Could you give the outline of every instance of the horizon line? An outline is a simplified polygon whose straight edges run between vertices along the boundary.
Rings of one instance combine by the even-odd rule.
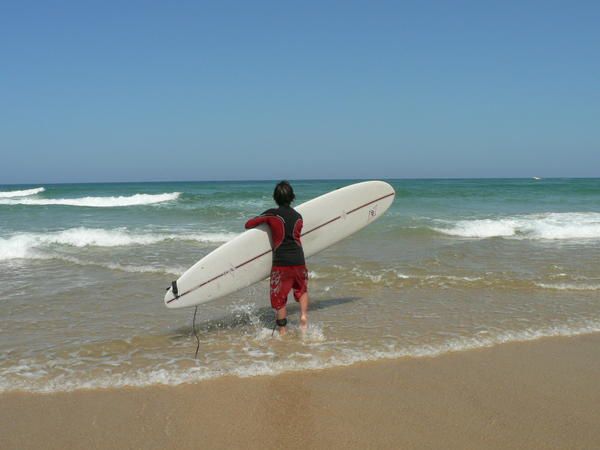
[[[381,178],[373,177],[365,178],[361,177],[339,178],[288,178],[287,180],[295,182],[314,181],[359,181],[380,180],[384,181],[405,180],[535,180],[539,181],[546,180],[575,179],[600,179],[600,176],[563,176],[541,177],[528,176],[526,177],[379,177]],[[248,182],[274,182],[284,180],[281,178],[260,178],[255,179],[215,179],[193,180],[150,180],[128,181],[91,181],[69,182],[44,182],[22,183],[1,183],[0,186],[23,186],[46,185],[62,185],[85,184],[127,184],[150,183],[218,183],[237,182],[241,183]]]

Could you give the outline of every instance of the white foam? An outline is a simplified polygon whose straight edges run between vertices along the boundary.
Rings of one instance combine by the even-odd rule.
[[[30,247],[27,243],[20,239],[12,239],[14,238],[4,239],[0,238],[0,261],[5,260],[18,259],[22,258],[33,257],[30,251]]]
[[[303,343],[310,346],[321,343],[327,341],[323,329],[323,324],[321,323],[310,322],[306,330],[300,330],[300,335]],[[313,358],[313,355],[309,353],[309,357]]]
[[[384,275],[380,274],[374,274],[367,271],[360,270],[359,268],[355,267],[354,267],[351,272],[357,276],[361,278],[365,278],[370,280],[370,281],[374,283],[378,283],[382,281]]]
[[[585,284],[563,283],[550,284],[546,283],[534,283],[539,287],[547,289],[562,290],[574,290],[579,291],[596,290],[600,290],[600,284]]]
[[[528,239],[555,240],[600,239],[600,213],[592,212],[580,213],[555,213],[535,214],[493,219],[484,219],[462,220],[450,223],[443,227],[435,227],[434,230],[447,235],[470,238],[513,237]]]
[[[414,277],[400,272],[394,271],[396,275],[397,278],[402,279],[407,279],[414,278]]]
[[[36,188],[23,190],[9,191],[0,191],[0,198],[7,198],[22,197],[34,195],[45,191],[45,187],[40,187]]]
[[[390,280],[387,274],[391,273],[393,278],[397,280],[418,280],[421,282],[428,282],[432,280],[440,280],[443,282],[466,282],[471,283],[483,280],[483,277],[473,276],[466,276],[444,275],[437,274],[431,275],[409,275],[398,271],[394,269],[384,269],[378,273],[362,270],[356,267],[355,267],[350,271],[358,277],[369,280],[375,284],[380,283],[384,280],[388,282],[394,280]]]
[[[11,199],[13,198],[0,199],[0,204],[9,205],[57,205],[87,207],[120,207],[146,205],[160,203],[175,200],[182,194],[179,192],[155,194],[137,194],[129,196],[93,197],[73,198],[47,199],[25,198]]]
[[[459,221],[451,228],[434,228],[435,230],[448,235],[464,237],[479,238],[500,237],[513,236],[516,232],[516,225],[514,221],[510,220],[499,220],[484,219],[480,220],[475,220]]]
[[[452,281],[457,281],[462,282],[460,281],[472,282],[479,281],[483,279],[482,277],[474,277],[462,276],[464,277],[449,275],[429,275],[424,277],[426,280],[439,279],[447,280]]]
[[[512,342],[527,342],[549,337],[569,337],[600,332],[600,321],[587,321],[579,324],[565,325],[552,325],[541,328],[499,332],[495,334],[486,331],[473,336],[450,339],[435,345],[418,344],[399,347],[388,345],[381,349],[346,349],[328,357],[309,357],[279,359],[267,361],[261,360],[243,365],[234,365],[228,368],[211,368],[202,363],[191,367],[174,366],[172,360],[168,361],[167,367],[155,367],[124,374],[108,373],[92,378],[81,378],[61,363],[61,373],[49,379],[47,369],[49,364],[35,362],[31,360],[19,360],[14,366],[4,369],[0,375],[0,392],[24,391],[42,393],[60,392],[91,389],[114,389],[133,386],[174,385],[197,382],[208,379],[234,375],[243,378],[319,369],[352,365],[359,362],[388,359],[434,357],[453,352],[459,352],[491,347]],[[314,340],[319,341],[321,335],[318,329],[314,336],[309,336],[309,341]],[[264,329],[266,333],[271,331]]]
[[[166,240],[191,241],[210,243],[225,242],[238,235],[235,233],[217,232],[174,234],[146,232],[148,233],[132,232],[125,229],[98,229],[79,227],[61,231],[44,233],[20,233],[7,238],[0,238],[0,260],[24,258],[38,259],[48,255],[42,255],[38,250],[57,245],[76,247],[81,248],[90,246],[103,247],[111,247],[135,245],[152,245]]]

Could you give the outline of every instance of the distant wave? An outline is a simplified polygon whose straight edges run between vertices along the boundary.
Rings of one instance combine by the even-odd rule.
[[[591,239],[600,239],[600,213],[552,213],[527,215],[494,219],[478,219],[457,221],[446,226],[434,227],[435,231],[452,236],[472,238],[511,237],[529,239],[562,240]]]
[[[121,229],[108,230],[79,227],[56,232],[42,233],[20,233],[7,238],[0,238],[0,260],[39,258],[48,257],[36,252],[52,245],[59,245],[83,248],[88,246],[105,247],[110,247],[134,245],[151,245],[165,240],[194,241],[212,243],[225,242],[238,235],[234,233],[194,233],[178,234],[156,233],[151,232],[145,233],[136,233]]]
[[[175,200],[182,194],[179,192],[155,194],[137,194],[130,196],[95,197],[48,199],[40,199],[24,198],[14,199],[10,198],[6,199],[0,199],[0,204],[9,205],[58,205],[88,207],[119,207],[145,205],[158,203]]]
[[[45,191],[45,187],[40,187],[36,188],[23,190],[7,191],[0,191],[0,198],[7,198],[22,197],[34,195]]]

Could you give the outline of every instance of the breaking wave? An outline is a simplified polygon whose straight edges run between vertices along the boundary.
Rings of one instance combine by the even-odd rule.
[[[600,213],[590,212],[586,213],[553,213],[526,215],[505,218],[464,220],[457,221],[444,226],[432,228],[438,232],[452,236],[471,238],[511,237],[524,239],[557,240],[600,239]]]
[[[172,192],[174,193],[152,194],[136,194],[129,196],[91,197],[50,199],[28,198],[20,198],[16,199],[10,198],[0,198],[0,205],[56,205],[86,207],[97,207],[102,208],[146,205],[160,203],[178,199],[181,194],[180,192]]]
[[[0,199],[7,198],[22,197],[34,195],[45,191],[45,187],[40,187],[36,188],[23,190],[7,191],[0,191]]]
[[[111,247],[135,245],[150,245],[169,240],[206,242],[204,243],[217,243],[226,242],[235,237],[237,233],[213,233],[209,232],[203,233],[168,234],[164,233],[137,233],[128,231],[124,229],[116,229],[110,230],[79,227],[56,232],[42,233],[20,233],[7,238],[0,238],[0,260],[4,260],[28,258],[36,259],[45,256],[36,251],[55,245],[69,246],[81,248],[90,246],[101,247]]]

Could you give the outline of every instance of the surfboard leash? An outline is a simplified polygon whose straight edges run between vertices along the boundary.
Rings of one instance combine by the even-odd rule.
[[[193,318],[192,327],[194,335],[197,341],[197,345],[194,359],[197,359],[198,354],[199,350],[200,342],[195,325],[197,310],[198,306],[195,306],[195,308]]]

